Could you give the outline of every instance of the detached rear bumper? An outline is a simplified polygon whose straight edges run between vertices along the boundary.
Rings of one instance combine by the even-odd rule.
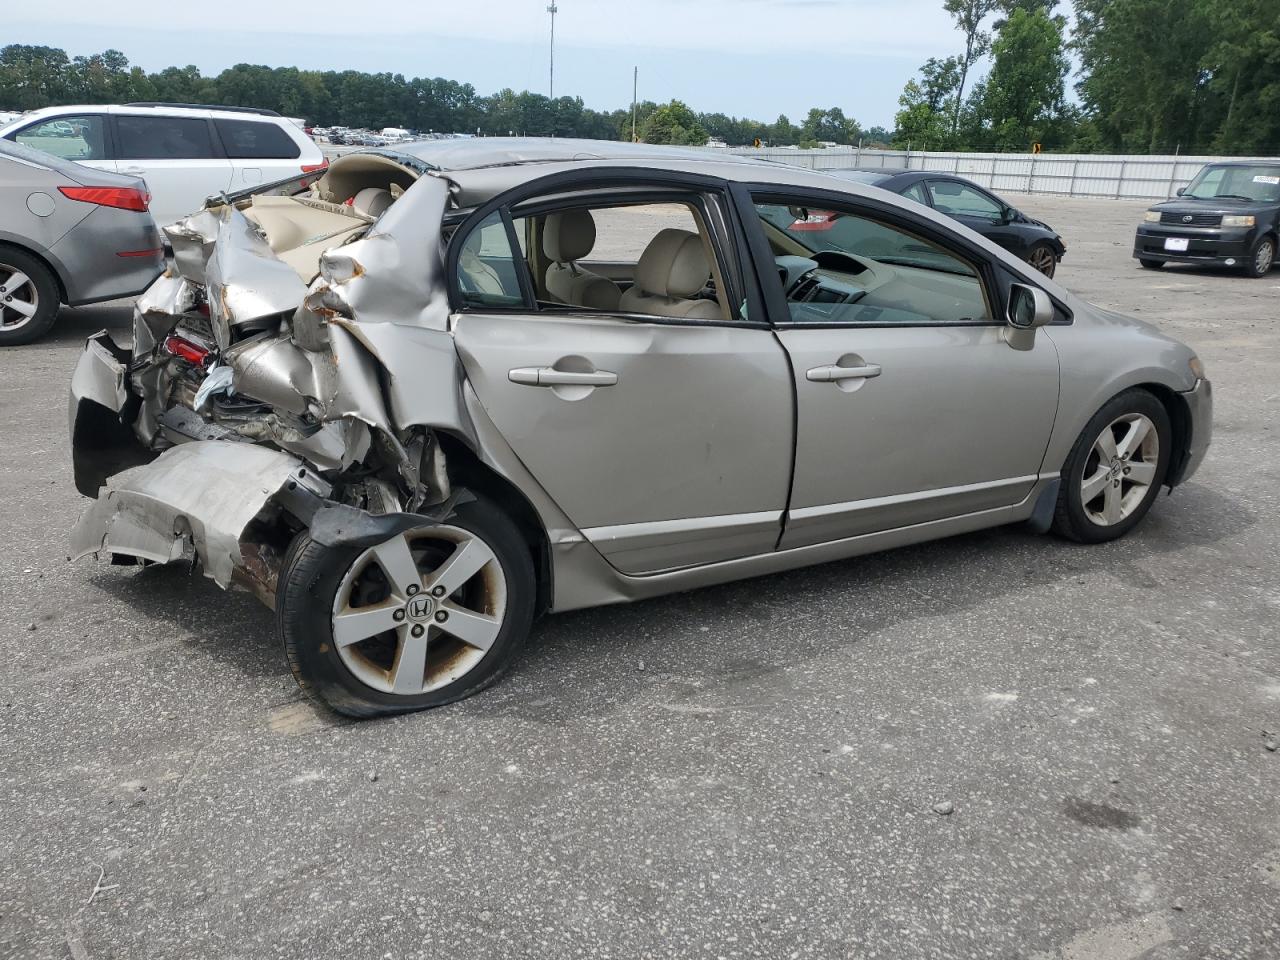
[[[255,444],[226,441],[199,441],[170,448],[150,463],[129,469],[111,478],[97,500],[84,512],[72,533],[71,544],[75,560],[96,552],[163,563],[194,555],[206,574],[223,588],[230,587],[235,569],[245,567],[257,544],[241,543],[248,527],[284,488],[315,483],[301,459]]]

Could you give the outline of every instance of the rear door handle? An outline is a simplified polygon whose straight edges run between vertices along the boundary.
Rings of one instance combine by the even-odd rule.
[[[550,387],[565,385],[580,385],[598,387],[615,385],[619,379],[616,373],[607,371],[580,372],[559,370],[553,367],[527,367],[511,369],[508,375],[510,381],[517,384]]]
[[[135,175],[139,176],[145,174],[145,169],[138,166],[122,167],[120,172],[129,175]]]
[[[833,365],[816,367],[808,370],[806,374],[807,380],[814,382],[838,382],[847,380],[876,378],[881,375],[882,370],[879,364],[864,364],[857,366],[846,366]]]

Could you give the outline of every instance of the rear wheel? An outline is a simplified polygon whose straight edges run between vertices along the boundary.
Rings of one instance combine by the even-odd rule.
[[[1268,275],[1275,261],[1276,253],[1276,242],[1273,236],[1264,236],[1258,240],[1250,254],[1249,258],[1242,267],[1246,275],[1252,278],[1262,278]]]
[[[1028,263],[1037,270],[1052,279],[1056,271],[1057,255],[1051,244],[1041,242],[1034,245],[1028,253]]]
[[[302,689],[342,714],[364,717],[420,710],[466,698],[493,683],[512,662],[526,639],[533,617],[535,584],[532,556],[514,524],[490,502],[479,500],[461,506],[446,523],[417,527],[370,548],[327,548],[302,534],[284,562],[277,601],[278,621],[291,669]]]
[[[1140,258],[1139,262],[1143,268],[1155,270],[1159,270],[1165,266],[1166,261],[1161,259],[1144,258]]]
[[[60,298],[57,284],[51,272],[41,261],[21,250],[0,246],[0,347],[29,343],[43,336],[52,326],[56,319]]]
[[[1172,430],[1168,413],[1157,398],[1145,390],[1134,388],[1112,399],[1088,422],[1064,465],[1053,528],[1056,533],[1079,542],[1094,543],[1112,540],[1124,535],[1141,521],[1154,501],[1167,473],[1172,446]]]

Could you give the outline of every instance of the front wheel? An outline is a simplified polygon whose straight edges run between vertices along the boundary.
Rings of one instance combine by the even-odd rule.
[[[495,682],[516,657],[530,630],[535,603],[535,578],[531,554],[516,526],[490,501],[478,500],[459,506],[447,522],[410,529],[368,549],[324,547],[303,533],[291,548],[281,571],[277,600],[278,625],[292,672],[303,690],[344,715],[367,717],[426,709],[466,698]]]
[[[1158,399],[1146,390],[1132,389],[1113,398],[1089,421],[1069,455],[1063,469],[1053,528],[1057,534],[1083,543],[1097,543],[1117,539],[1137,525],[1151,507],[1167,473],[1172,446],[1172,430],[1168,413]]]
[[[1042,242],[1034,245],[1028,253],[1028,263],[1039,272],[1048,277],[1052,278],[1056,271],[1056,265],[1058,260],[1056,251],[1050,244]]]
[[[1254,279],[1266,277],[1274,264],[1276,252],[1275,238],[1270,236],[1264,236],[1257,241],[1243,267],[1245,275]]]

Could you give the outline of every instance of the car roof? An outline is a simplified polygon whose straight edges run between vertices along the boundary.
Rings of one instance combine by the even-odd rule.
[[[392,153],[411,157],[436,169],[444,171],[464,171],[499,166],[557,162],[623,160],[660,162],[674,160],[697,161],[754,166],[768,165],[763,160],[685,148],[611,141],[559,138],[472,137],[443,140],[419,141],[397,147]]]
[[[243,119],[278,123],[289,120],[281,116],[233,108],[193,105],[145,104],[75,104],[47,107],[31,111],[5,126],[24,125],[37,120],[91,114],[143,115],[154,114],[182,117],[210,117]]]

